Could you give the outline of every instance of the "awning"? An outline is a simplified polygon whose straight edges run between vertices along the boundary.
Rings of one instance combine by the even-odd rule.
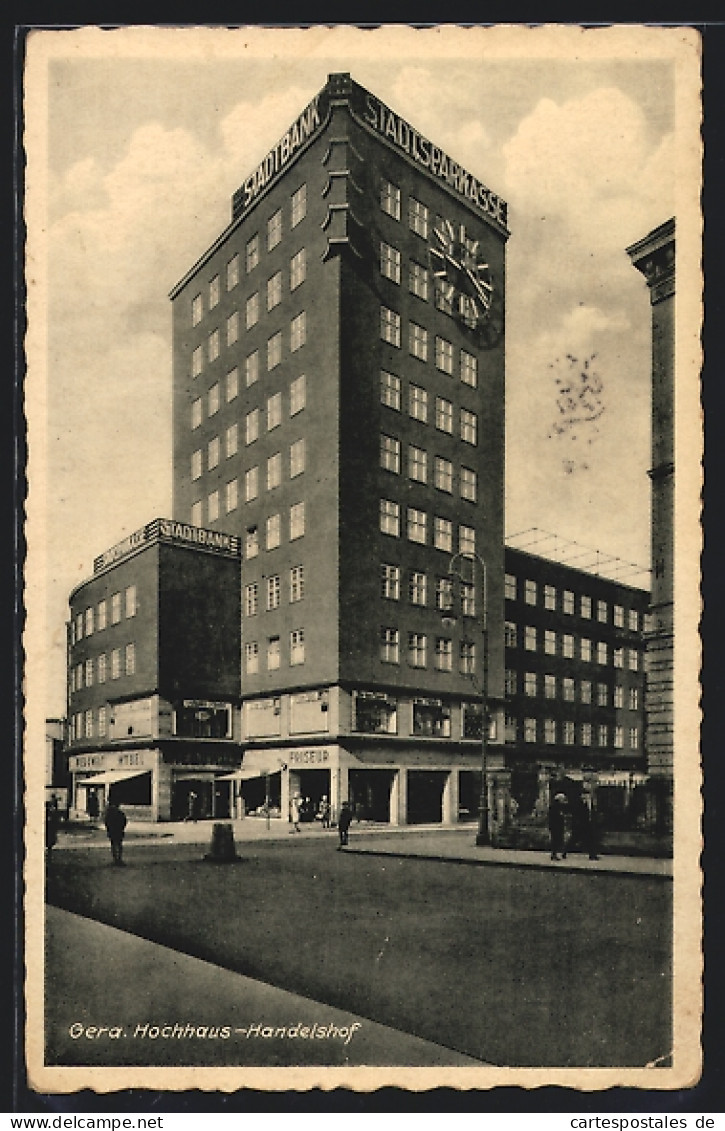
[[[186,772],[178,774],[174,774],[174,783],[185,781],[213,781],[220,780],[214,771],[198,771],[196,772]]]
[[[97,773],[90,777],[82,779],[78,779],[77,786],[94,787],[100,785],[113,784],[125,780],[140,776],[146,773],[151,773],[150,769],[143,770],[110,770]]]
[[[219,776],[216,781],[240,781],[257,779],[266,776],[265,772],[256,767],[250,767],[248,768],[241,768],[231,773]]]

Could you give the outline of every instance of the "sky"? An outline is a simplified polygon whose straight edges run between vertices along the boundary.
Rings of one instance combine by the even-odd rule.
[[[507,47],[504,36],[440,30],[383,34],[318,28],[303,31],[183,29],[139,37],[127,32],[43,32],[36,46],[45,63],[27,79],[42,109],[31,115],[29,181],[39,185],[43,254],[27,263],[30,286],[37,273],[44,301],[42,387],[43,423],[30,429],[31,467],[43,467],[43,489],[28,501],[42,513],[48,685],[46,715],[61,716],[65,705],[65,626],[69,590],[91,574],[93,557],[151,519],[171,512],[171,307],[168,292],[231,220],[231,195],[334,71],[346,71],[508,202],[506,392],[507,406],[506,531],[519,546],[540,536],[519,536],[532,527],[558,536],[529,548],[557,552],[570,540],[642,567],[649,567],[650,311],[648,288],[624,249],[675,213],[677,74],[670,49],[634,50],[596,45],[588,32],[561,40],[553,55],[534,34]],[[622,570],[623,579],[647,588],[649,576]],[[573,395],[581,408],[585,384],[587,412],[567,412]]]

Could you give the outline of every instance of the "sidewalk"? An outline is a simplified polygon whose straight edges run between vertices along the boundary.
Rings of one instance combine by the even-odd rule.
[[[451,829],[439,825],[419,826],[394,826],[362,822],[352,824],[346,853],[410,857],[475,865],[509,866],[567,871],[672,877],[673,861],[669,859],[604,854],[592,861],[583,853],[575,853],[560,861],[552,861],[548,851],[486,847],[478,847],[475,843],[476,830],[473,824]],[[323,829],[317,823],[301,824],[299,834],[290,833],[291,826],[279,818],[271,818],[268,829],[265,818],[249,817],[241,820],[221,820],[226,824],[232,823],[235,842],[275,842],[293,837],[298,842],[326,839],[336,843],[337,831]],[[201,820],[197,822],[182,822],[153,825],[143,822],[128,822],[127,839],[132,844],[210,844],[215,820]],[[107,848],[105,829],[99,825],[60,831],[57,849],[97,847]]]

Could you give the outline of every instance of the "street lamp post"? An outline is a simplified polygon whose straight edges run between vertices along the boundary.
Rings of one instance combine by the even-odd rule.
[[[481,598],[482,602],[481,619],[482,661],[481,696],[481,786],[478,828],[476,839],[476,846],[491,845],[491,836],[488,781],[488,729],[487,708],[488,674],[487,605],[487,573],[485,560],[476,551],[464,551],[455,554],[450,558],[448,574],[457,578],[460,585],[464,580],[459,563],[463,560],[470,562],[472,575],[475,581],[475,565],[479,565],[481,572]],[[457,615],[452,610],[443,616],[444,622],[454,623]],[[475,665],[473,675],[475,680]]]

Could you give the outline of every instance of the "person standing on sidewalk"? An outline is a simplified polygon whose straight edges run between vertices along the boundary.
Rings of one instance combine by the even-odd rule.
[[[338,847],[341,848],[348,844],[349,829],[352,821],[353,815],[349,804],[346,800],[342,805],[338,821],[338,830],[340,843]]]
[[[126,816],[114,802],[110,801],[106,809],[104,822],[110,844],[112,857],[114,864],[122,866],[124,863],[122,858],[123,842],[127,820]]]
[[[301,807],[301,800],[299,796],[295,795],[290,799],[290,819],[293,827],[290,829],[290,833],[300,832],[299,821],[300,823]]]

